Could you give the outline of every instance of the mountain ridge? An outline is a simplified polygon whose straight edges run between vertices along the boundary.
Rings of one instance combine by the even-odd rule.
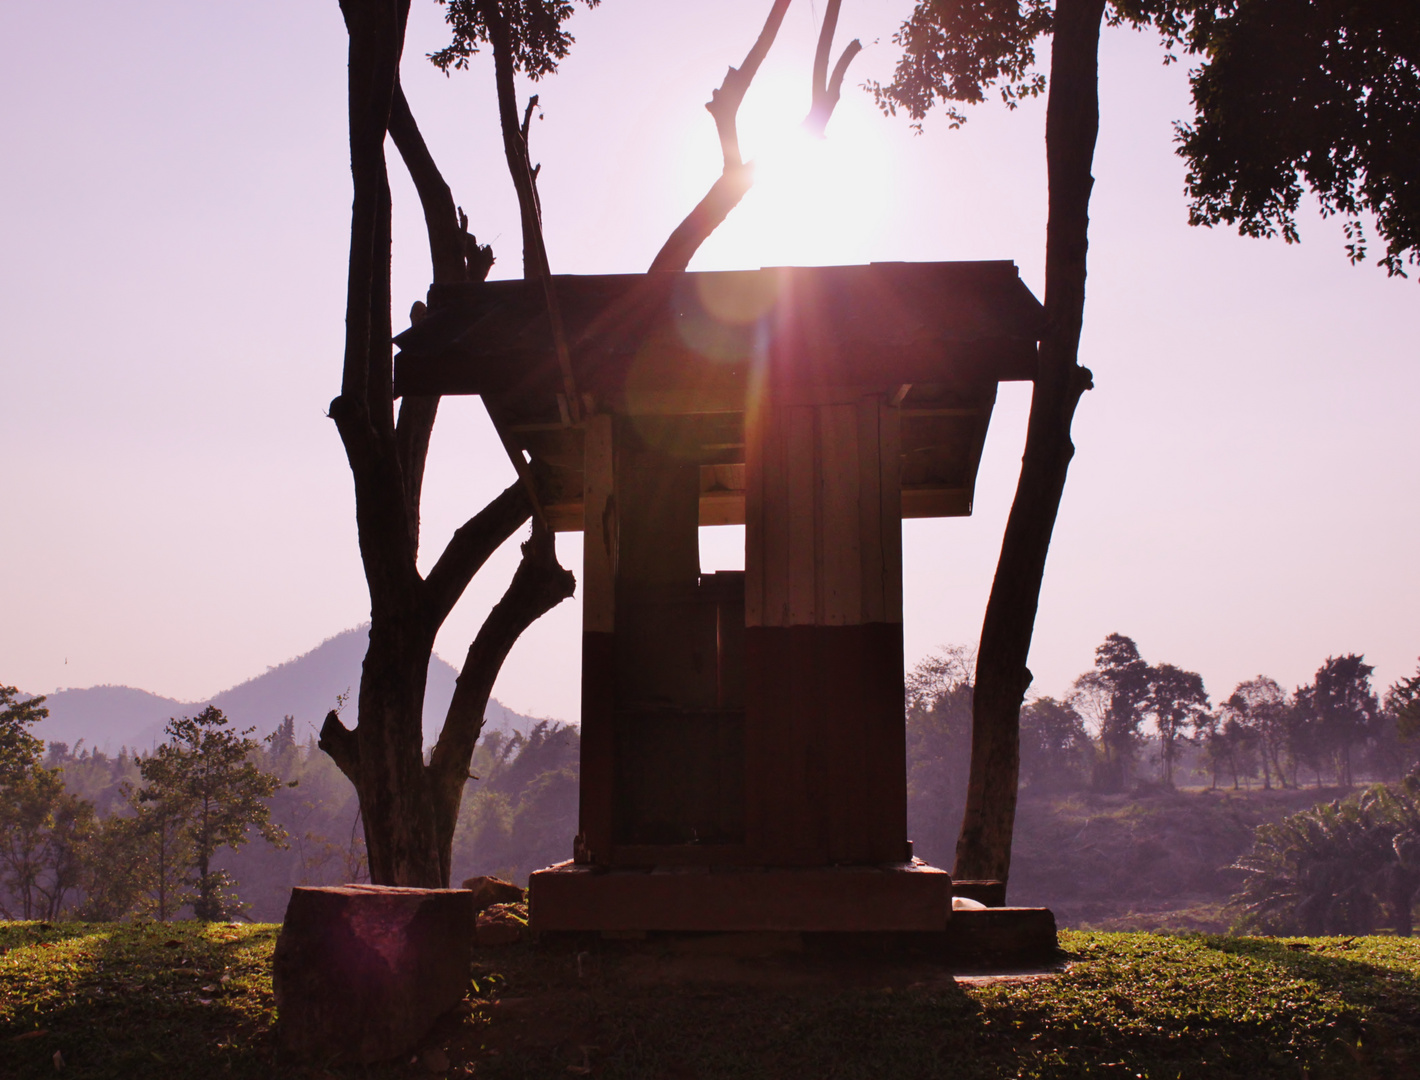
[[[50,716],[34,725],[32,733],[48,742],[62,742],[72,747],[81,740],[89,747],[115,754],[122,746],[145,752],[164,740],[163,730],[170,717],[193,714],[210,704],[222,710],[239,730],[254,726],[259,737],[271,732],[287,714],[296,718],[298,739],[317,734],[327,712],[337,706],[337,696],[356,694],[370,627],[365,623],[327,638],[311,650],[204,699],[186,702],[129,686],[108,684],[84,688],[63,688],[45,696]],[[457,670],[436,654],[430,658],[423,722],[425,746],[431,745],[451,701]],[[490,697],[484,731],[528,731],[540,719],[519,714]]]

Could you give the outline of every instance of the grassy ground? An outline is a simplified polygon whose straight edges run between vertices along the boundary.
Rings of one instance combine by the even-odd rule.
[[[979,983],[922,966],[816,962],[807,957],[743,958],[664,951],[570,953],[528,945],[482,952],[475,963],[469,1005],[435,1031],[423,1060],[367,1068],[327,1067],[283,1061],[275,1046],[269,972],[274,926],[0,924],[0,1077],[56,1076],[55,1053],[62,1054],[65,1078],[353,1077],[430,1076],[430,1063],[448,1074],[487,1077],[943,1077],[1124,1077],[1149,1080],[1201,1077],[1292,1078],[1420,1076],[1420,942],[1385,938],[1289,940],[1066,932],[1061,940],[1071,959],[1065,973],[1043,979]]]

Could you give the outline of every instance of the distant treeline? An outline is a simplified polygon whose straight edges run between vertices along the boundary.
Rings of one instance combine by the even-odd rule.
[[[1214,704],[1200,675],[1167,663],[1146,663],[1132,638],[1113,633],[1097,648],[1095,667],[1079,676],[1066,696],[1030,698],[1021,711],[1020,777],[1023,793],[1051,794],[1080,791],[1120,794],[1150,784],[1171,788],[1180,782],[1232,787],[1297,788],[1307,785],[1349,788],[1362,781],[1398,781],[1420,761],[1420,674],[1396,682],[1379,698],[1370,681],[1374,669],[1356,654],[1327,658],[1310,683],[1288,691],[1264,675],[1240,683],[1227,698]],[[907,738],[910,831],[923,858],[950,866],[964,802],[970,751],[973,683],[970,652],[952,646],[925,660],[907,678]]]
[[[366,880],[363,834],[353,787],[310,737],[301,743],[289,715],[261,741],[231,730],[217,709],[169,723],[167,742],[145,756],[42,743],[26,730],[43,712],[43,698],[21,703],[13,688],[0,688],[0,916],[12,918],[120,918],[129,916],[281,919],[292,886]],[[1326,659],[1311,682],[1288,692],[1263,675],[1239,684],[1228,698],[1214,705],[1198,673],[1144,661],[1132,639],[1113,633],[1096,651],[1096,662],[1063,698],[1034,697],[1021,713],[1021,784],[1025,794],[1117,793],[1200,781],[1209,786],[1284,788],[1328,784],[1347,789],[1362,780],[1397,781],[1420,762],[1420,674],[1393,684],[1381,698],[1371,686],[1372,668],[1357,654]],[[568,858],[577,823],[580,740],[576,727],[543,721],[526,733],[489,732],[477,745],[453,846],[453,881],[488,872],[522,883],[534,869]],[[926,860],[950,866],[969,764],[973,679],[969,652],[951,647],[920,664],[907,678],[907,747],[909,834]]]
[[[280,921],[292,886],[368,880],[355,789],[311,738],[300,743],[289,715],[264,740],[230,730],[220,711],[210,707],[194,718],[176,718],[168,724],[168,740],[149,754],[109,753],[55,741],[45,746],[26,729],[44,715],[43,697],[22,702],[13,688],[0,687],[0,918],[111,919],[140,915],[163,919],[191,917]],[[527,734],[491,732],[479,743],[454,842],[454,880],[485,871],[523,880],[531,870],[567,857],[576,828],[579,740],[575,727],[540,721]]]

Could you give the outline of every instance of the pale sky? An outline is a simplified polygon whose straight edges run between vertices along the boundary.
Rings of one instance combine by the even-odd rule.
[[[240,4],[73,1],[0,5],[0,95],[6,113],[0,179],[0,401],[3,405],[0,681],[32,692],[119,682],[189,701],[211,695],[368,618],[348,469],[325,407],[339,386],[350,195],[345,109],[346,36],[335,0],[245,0]],[[1189,115],[1185,68],[1164,66],[1156,39],[1106,30],[1083,359],[1097,377],[1075,420],[1077,450],[1052,548],[1030,663],[1037,693],[1062,693],[1108,632],[1133,635],[1146,658],[1201,671],[1216,700],[1259,672],[1294,686],[1331,654],[1364,652],[1383,686],[1415,669],[1419,646],[1420,284],[1346,264],[1339,227],[1306,210],[1300,246],[1189,227],[1170,122]],[[746,151],[762,161],[761,183],[693,262],[692,269],[901,260],[1013,259],[1039,297],[1046,211],[1042,104],[977,106],[960,132],[934,116],[922,136],[877,113],[857,83],[887,76],[897,55],[889,37],[912,3],[845,0],[839,36],[865,42],[825,144],[802,157],[794,131],[806,109],[818,4],[797,0],[741,114]],[[639,272],[718,172],[718,146],[703,102],[756,36],[769,0],[610,0],[571,23],[579,42],[559,75],[539,86],[544,113],[532,134],[555,273]],[[942,643],[975,643],[1019,460],[1030,387],[1004,385],[980,470],[974,517],[905,524],[906,652],[911,664]],[[496,249],[495,277],[520,277],[517,209],[497,137],[490,61],[446,80],[422,58],[446,40],[433,0],[415,0],[402,76],[417,119],[478,236]],[[512,479],[476,398],[445,399],[434,437],[424,505],[425,565],[454,528]],[[519,712],[577,718],[580,606],[573,600],[543,619],[515,647],[494,694]],[[428,284],[428,255],[416,198],[391,147],[396,207],[396,326]],[[512,543],[487,565],[445,627],[436,649],[456,664],[517,563]],[[564,564],[580,570],[580,536],[562,535]]]

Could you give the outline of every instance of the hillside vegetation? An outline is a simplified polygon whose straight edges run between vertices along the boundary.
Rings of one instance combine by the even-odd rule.
[[[1025,797],[1020,804],[1009,902],[1014,904],[1052,907],[1061,925],[1109,930],[1172,930],[1225,932],[1237,918],[1226,906],[1241,885],[1242,873],[1230,867],[1252,846],[1254,829],[1339,794],[1315,789],[1257,791],[1176,791],[1154,788],[1126,796],[1087,793]]]

